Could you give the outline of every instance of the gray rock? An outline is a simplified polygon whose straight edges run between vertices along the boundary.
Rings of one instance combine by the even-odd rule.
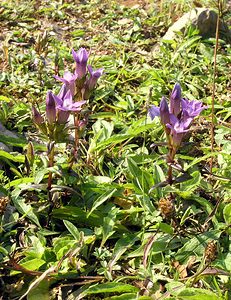
[[[196,8],[185,14],[171,26],[163,37],[163,40],[172,40],[176,38],[176,32],[184,32],[187,27],[191,25],[191,26],[195,27],[199,30],[199,34],[204,38],[215,37],[217,21],[218,16],[216,12],[210,9],[206,8]],[[220,19],[219,30],[220,37],[231,43],[231,32],[226,24]]]
[[[14,138],[18,138],[17,134],[13,132],[10,131],[4,127],[1,123],[0,121],[0,135],[4,135],[5,136]]]
[[[10,131],[3,126],[3,123],[2,125],[0,121],[0,135],[3,135],[7,137],[16,138],[18,137],[15,133]],[[4,150],[4,151],[8,152],[12,151],[12,147],[10,146],[8,146],[2,142],[1,141],[0,139],[0,150]],[[0,166],[1,168],[1,164]]]
[[[8,146],[1,142],[0,143],[0,150],[7,151],[5,152],[10,152],[11,150]]]

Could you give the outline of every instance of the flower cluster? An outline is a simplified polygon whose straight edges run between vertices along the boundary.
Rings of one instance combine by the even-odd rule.
[[[50,91],[48,91],[46,99],[46,123],[45,118],[41,115],[35,107],[32,107],[32,111],[34,123],[43,131],[47,124],[50,129],[53,125],[65,125],[71,113],[81,112],[83,103],[84,105],[89,98],[91,93],[94,89],[100,76],[104,73],[102,68],[94,71],[90,65],[87,65],[89,55],[85,48],[81,48],[76,52],[72,49],[72,54],[76,64],[74,74],[68,71],[64,72],[63,77],[55,76],[55,78],[63,83],[60,91],[57,96]]]
[[[176,83],[171,94],[170,99],[170,105],[169,107],[165,97],[162,97],[159,107],[152,105],[149,110],[149,115],[152,120],[157,116],[159,116],[162,124],[163,124],[168,139],[169,147],[175,153],[179,147],[186,132],[188,132],[194,118],[200,114],[202,110],[206,108],[201,102],[196,100],[190,101],[181,97],[181,89],[180,84]]]

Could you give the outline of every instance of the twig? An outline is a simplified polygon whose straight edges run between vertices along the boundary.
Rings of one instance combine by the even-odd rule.
[[[215,151],[214,150],[214,145],[215,137],[214,139],[215,121],[215,108],[214,110],[215,102],[215,98],[216,82],[215,84],[217,69],[217,53],[219,38],[219,31],[220,15],[220,11],[218,13],[216,28],[216,40],[214,52],[214,62],[213,79],[212,98],[212,104],[211,123],[211,152]],[[210,171],[212,174],[213,162],[213,157],[211,157],[210,164]],[[220,0],[218,0],[218,5],[219,11],[220,9]]]
[[[147,262],[149,253],[152,246],[156,239],[157,234],[159,231],[158,229],[155,234],[149,238],[149,239],[146,245],[145,246],[144,250],[143,263],[144,268],[147,268]]]

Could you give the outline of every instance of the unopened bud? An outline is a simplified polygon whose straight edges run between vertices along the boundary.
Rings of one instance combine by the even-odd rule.
[[[50,90],[47,94],[46,103],[46,115],[48,123],[51,124],[55,123],[56,117],[56,106],[54,98],[51,91]]]
[[[40,125],[44,122],[44,119],[39,112],[33,105],[32,108],[32,114],[34,123],[39,126]]]

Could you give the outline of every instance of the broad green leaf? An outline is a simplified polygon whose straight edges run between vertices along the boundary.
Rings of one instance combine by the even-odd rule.
[[[99,284],[92,286],[91,286],[86,290],[83,292],[87,295],[105,293],[113,293],[132,292],[138,292],[139,290],[138,288],[129,284],[126,284],[114,282],[111,282],[107,283]]]
[[[129,157],[127,161],[128,163],[128,168],[130,172],[133,177],[133,181],[134,185],[137,189],[137,192],[142,194],[145,193],[147,194],[153,184],[154,183],[152,174],[149,173],[145,170],[141,170],[141,169],[131,157]],[[147,198],[143,200],[149,200]]]
[[[117,134],[112,136],[106,140],[99,143],[97,145],[95,148],[95,150],[100,150],[104,149],[108,146],[111,145],[115,145],[124,141],[132,137],[130,136],[132,135],[124,134]]]
[[[197,255],[202,256],[204,252],[204,250],[207,245],[209,241],[213,240],[217,240],[221,234],[222,233],[218,230],[212,230],[209,232],[203,233],[193,237],[189,241],[185,243],[183,247],[179,249],[175,255],[175,259],[180,261],[184,261],[185,260],[191,255]]]
[[[90,211],[87,216],[88,218],[92,213],[92,212],[96,210],[97,207],[101,205],[106,201],[112,197],[113,195],[117,190],[116,188],[112,188],[114,189],[110,189],[103,194],[98,197],[94,202]]]
[[[224,206],[223,214],[226,224],[229,225],[231,224],[231,203],[227,204],[226,204],[225,208]]]
[[[109,212],[107,217],[105,217],[103,221],[102,232],[103,238],[102,236],[101,247],[102,247],[110,236],[112,236],[115,231],[114,229],[116,221],[116,218],[120,210],[119,209],[119,208],[113,206]]]
[[[116,296],[112,296],[104,299],[107,300],[150,300],[154,299],[148,296],[139,296],[139,294],[137,293],[126,293]]]
[[[49,289],[51,282],[51,280],[44,279],[43,281],[42,281],[37,285],[29,292],[27,296],[27,300],[50,300],[50,296]],[[33,285],[33,282],[32,283]]]
[[[15,162],[24,163],[25,159],[25,156],[18,153],[17,154],[16,156],[14,153],[14,155],[2,150],[0,150],[0,159],[4,159],[4,158]]]
[[[1,95],[0,96],[0,102],[8,102],[6,103],[13,101],[11,99],[5,96]]]
[[[73,225],[70,221],[66,220],[63,220],[64,224],[68,230],[78,242],[79,238],[80,240],[80,233],[74,224]]]
[[[34,212],[32,206],[29,204],[24,202],[26,200],[21,197],[12,197],[12,198],[14,205],[19,212],[25,217],[29,218],[32,221],[38,226],[41,227],[41,226],[39,222],[38,218]]]
[[[22,147],[22,148],[26,146],[28,143],[29,142],[25,139],[20,137],[16,138],[11,137],[0,134],[0,141],[6,144],[12,145],[13,146]]]
[[[138,240],[139,240],[138,237],[132,234],[126,234],[126,235],[118,240],[115,245],[113,253],[112,258],[108,265],[109,265],[109,269],[112,269],[113,266],[127,250],[128,249]]]
[[[201,180],[201,175],[199,171],[196,171],[189,175],[194,178],[191,178],[193,179],[188,180],[181,184],[181,189],[183,192],[184,194],[185,190],[187,193],[187,191],[192,193],[200,184]]]
[[[32,177],[26,177],[18,179],[17,179],[10,182],[5,185],[4,188],[8,189],[12,187],[18,186],[22,184],[34,182],[34,178]]]
[[[136,196],[139,200],[140,203],[144,210],[145,211],[152,215],[156,210],[149,196],[145,194],[141,195],[136,195]]]
[[[20,265],[26,269],[31,270],[29,271],[34,271],[39,269],[40,267],[46,263],[43,259],[37,258],[32,258],[34,259],[30,259],[22,263],[19,263],[19,265]],[[11,275],[14,275],[20,273],[20,271],[13,271],[12,270]]]
[[[80,225],[100,226],[103,222],[103,217],[105,216],[101,213],[97,211],[93,212],[88,218],[87,213],[87,212],[80,208],[72,206],[67,206],[56,209],[53,210],[53,217],[57,219],[63,219],[76,222]]]
[[[217,300],[221,300],[225,298],[218,296],[214,293],[208,290],[199,288],[185,288],[185,289],[181,291],[177,294],[177,298],[179,298],[179,300]]]
[[[46,168],[42,168],[44,169],[41,169],[35,173],[34,179],[34,183],[37,184],[39,184],[43,179],[45,175],[49,173],[49,170]]]

